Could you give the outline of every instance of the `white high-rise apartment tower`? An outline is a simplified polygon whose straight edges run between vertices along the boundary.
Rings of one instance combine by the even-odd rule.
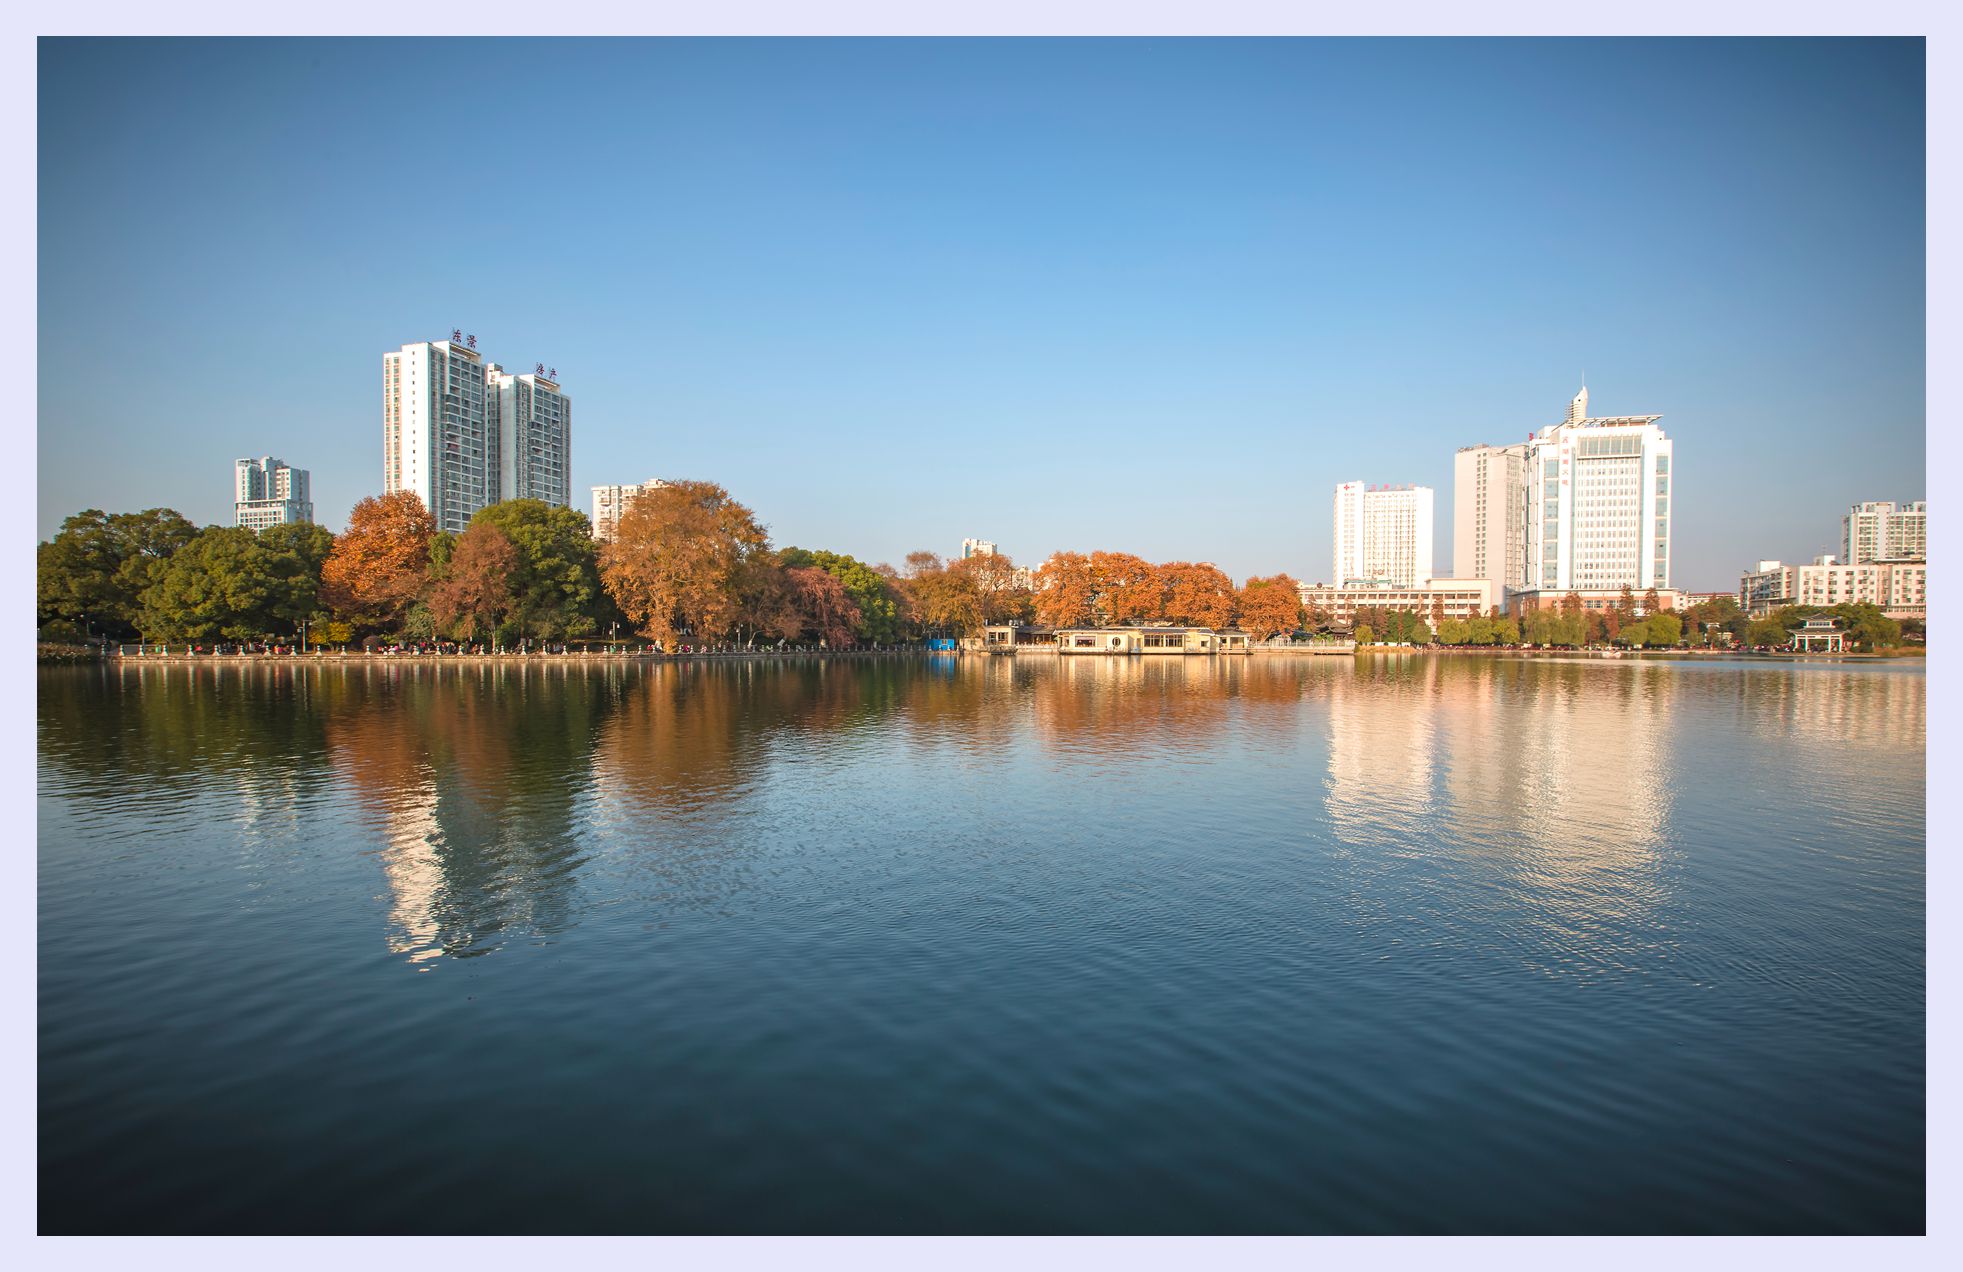
[[[994,541],[976,538],[967,538],[963,540],[961,559],[967,559],[977,556],[994,556],[997,550],[997,546]]]
[[[243,458],[235,461],[235,525],[259,531],[273,525],[313,521],[309,471],[291,467],[282,460],[268,456],[257,459]]]
[[[384,354],[384,492],[409,491],[418,495],[441,531],[462,532],[473,513],[495,501],[497,435],[490,418],[483,361],[475,349],[455,340],[405,344],[400,350]]]
[[[1432,577],[1433,491],[1427,487],[1407,485],[1370,487],[1361,482],[1348,482],[1335,487],[1333,581],[1338,587],[1354,581],[1382,581],[1409,588]]]
[[[1479,445],[1460,449],[1455,455],[1453,521],[1453,574],[1457,580],[1486,580],[1497,603],[1509,592],[1526,586],[1527,496],[1530,445],[1523,443],[1510,446]]]
[[[451,340],[411,343],[384,355],[384,492],[414,491],[432,514],[439,530],[460,533],[477,510],[507,498],[534,498],[569,506],[570,402],[548,374],[511,375],[484,361],[473,343],[459,332]]]
[[[1926,500],[1898,504],[1893,502],[1866,502],[1854,505],[1843,518],[1841,564],[1860,565],[1879,560],[1927,559],[1927,511]]]
[[[511,374],[493,362],[486,370],[487,386],[497,430],[497,478],[492,502],[514,499],[536,499],[559,506],[570,506],[570,400],[542,367],[533,373]]]
[[[1592,593],[1669,588],[1672,462],[1672,444],[1656,424],[1660,416],[1588,417],[1586,388],[1572,400],[1564,422],[1541,429],[1529,445],[1526,590],[1543,593]]]

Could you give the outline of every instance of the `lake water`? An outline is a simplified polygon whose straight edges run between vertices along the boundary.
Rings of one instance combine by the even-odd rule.
[[[439,666],[46,669],[38,681],[39,1194],[43,1231],[702,1232],[1922,1232],[1924,1224],[1925,678],[1920,665],[1399,658],[928,660],[593,667]]]

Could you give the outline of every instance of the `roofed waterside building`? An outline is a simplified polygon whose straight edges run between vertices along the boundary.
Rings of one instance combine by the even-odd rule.
[[[1060,628],[1053,631],[1057,652],[1064,655],[1140,655],[1247,654],[1251,646],[1248,633],[1235,629],[1170,626],[1124,626],[1113,627]]]

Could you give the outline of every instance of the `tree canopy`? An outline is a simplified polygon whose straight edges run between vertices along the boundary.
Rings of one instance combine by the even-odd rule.
[[[780,563],[788,570],[810,567],[820,568],[836,578],[858,612],[854,632],[858,638],[884,644],[898,641],[903,633],[901,599],[892,581],[872,567],[848,555],[828,551],[787,548],[780,555]]]
[[[319,548],[318,535],[292,534],[268,540],[248,529],[236,527],[207,527],[168,560],[143,598],[140,625],[147,638],[169,642],[226,639],[250,639],[294,632],[318,611],[317,582],[304,553]]]
[[[499,532],[516,552],[504,576],[509,592],[506,622],[517,634],[535,639],[558,640],[588,636],[596,629],[595,606],[601,595],[597,555],[589,520],[579,511],[530,498],[492,504],[474,514],[469,528],[484,525]]]
[[[1285,573],[1267,577],[1249,578],[1239,597],[1240,624],[1256,641],[1294,632],[1302,622],[1303,610],[1299,586],[1295,580]]]
[[[725,488],[711,482],[680,481],[646,492],[630,503],[600,555],[601,577],[607,592],[644,635],[668,645],[683,637],[714,638],[733,630],[745,615],[741,600],[751,568],[768,550],[768,536],[750,509],[730,498]]]
[[[516,580],[522,568],[519,551],[505,532],[492,521],[474,519],[452,546],[447,544],[439,574],[429,590],[427,605],[436,632],[468,641],[516,634],[505,630],[516,603]]]
[[[169,559],[198,535],[197,527],[172,509],[154,508],[135,513],[113,514],[90,508],[66,518],[54,538],[39,545],[37,556],[37,608],[41,623],[59,619],[119,640],[138,636],[143,593],[155,582]]]
[[[377,631],[399,623],[421,594],[428,580],[431,541],[435,534],[435,521],[414,491],[403,491],[362,499],[353,506],[347,531],[337,537],[321,568],[321,598],[336,615],[358,627]]]

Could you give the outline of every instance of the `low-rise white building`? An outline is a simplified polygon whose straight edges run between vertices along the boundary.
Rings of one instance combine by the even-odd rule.
[[[1358,610],[1405,610],[1420,612],[1428,621],[1441,611],[1444,618],[1466,619],[1486,615],[1495,603],[1495,583],[1488,579],[1431,578],[1410,586],[1388,583],[1300,584],[1299,591],[1304,606],[1321,612],[1338,625],[1351,625]]]

